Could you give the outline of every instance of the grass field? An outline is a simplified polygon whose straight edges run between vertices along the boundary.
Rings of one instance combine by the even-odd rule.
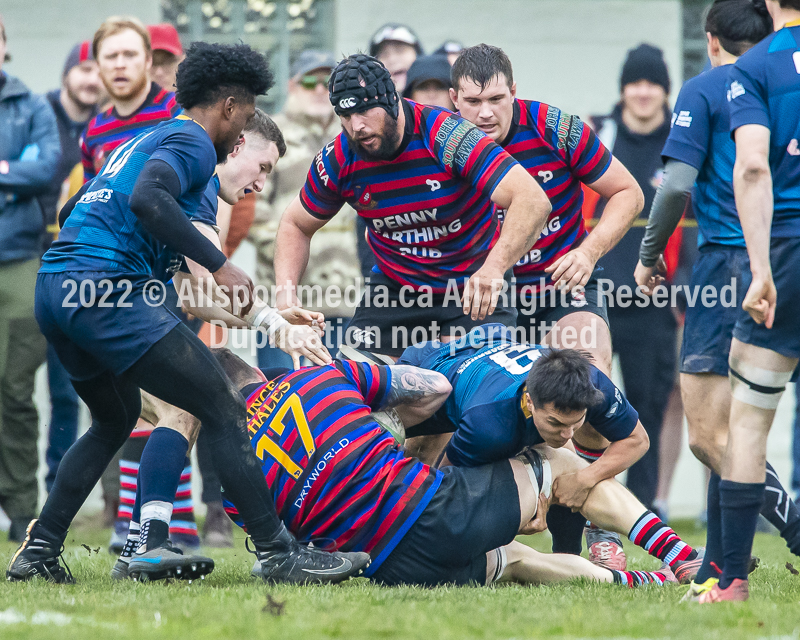
[[[422,640],[481,638],[694,638],[734,640],[740,638],[800,638],[800,578],[786,569],[786,562],[796,562],[778,536],[758,535],[755,548],[763,563],[751,580],[751,599],[748,603],[705,606],[677,603],[686,588],[674,586],[634,590],[579,581],[552,587],[441,588],[430,590],[414,588],[381,588],[361,578],[336,587],[268,587],[248,577],[253,557],[244,551],[240,532],[236,550],[212,551],[217,569],[205,581],[165,583],[113,583],[108,576],[113,560],[105,550],[109,532],[76,527],[68,538],[66,558],[79,584],[67,587],[38,582],[28,584],[0,583],[0,638],[33,640],[158,638],[169,639],[277,639],[294,640],[334,638],[418,638]],[[626,542],[630,567],[655,570],[658,562]],[[691,544],[702,544],[703,533],[686,524],[677,530]],[[0,561],[4,567],[15,547],[4,541],[0,545]],[[549,546],[547,536],[526,540],[542,550]]]

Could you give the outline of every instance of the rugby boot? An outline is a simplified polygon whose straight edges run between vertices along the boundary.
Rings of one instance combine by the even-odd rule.
[[[114,580],[125,580],[129,578],[129,564],[138,546],[139,540],[138,536],[135,538],[128,537],[125,542],[124,546],[111,571],[110,577]]]
[[[749,586],[747,580],[738,579],[734,579],[729,586],[725,589],[720,588],[719,583],[715,584],[710,590],[702,594],[698,597],[697,602],[704,604],[728,601],[745,601],[749,599]]]
[[[27,527],[25,538],[21,545],[11,559],[6,572],[7,581],[25,581],[38,577],[53,582],[63,584],[74,584],[75,582],[70,570],[62,556],[64,548],[62,541],[58,539],[41,526],[37,520],[32,520]]]
[[[693,581],[702,565],[705,552],[705,548],[701,547],[694,550],[697,552],[695,559],[690,560],[678,561],[671,567],[676,578],[680,584],[685,585]]]
[[[191,581],[205,576],[214,570],[214,561],[210,558],[198,555],[184,555],[181,550],[167,540],[152,548],[137,550],[129,560],[127,570],[127,576],[136,581],[147,581],[171,578]],[[120,565],[120,576],[122,570]]]
[[[627,559],[623,549],[621,539],[618,534],[604,530],[594,526],[584,528],[584,531],[589,555],[589,559],[593,564],[611,570],[626,571]]]
[[[711,577],[702,583],[698,583],[693,580],[689,585],[689,588],[685,595],[681,598],[680,602],[698,602],[701,595],[702,595],[710,591],[719,582],[719,578]]]
[[[371,560],[368,554],[360,552],[326,552],[313,547],[299,544],[283,526],[280,533],[269,545],[254,552],[260,565],[260,573],[257,567],[253,568],[251,575],[257,576],[270,583],[317,584],[335,584],[359,575],[366,569]]]

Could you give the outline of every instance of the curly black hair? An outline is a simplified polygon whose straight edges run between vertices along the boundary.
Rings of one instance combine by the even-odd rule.
[[[253,100],[256,96],[265,94],[274,84],[274,77],[264,56],[246,44],[224,45],[201,42],[193,42],[190,47],[185,59],[178,68],[176,84],[177,88],[176,94],[178,103],[186,110],[196,106],[208,106],[231,95],[243,101]]]

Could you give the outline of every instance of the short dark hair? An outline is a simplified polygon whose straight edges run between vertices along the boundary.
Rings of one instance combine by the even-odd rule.
[[[237,389],[241,389],[247,385],[258,382],[262,380],[253,368],[227,348],[212,348],[211,352],[225,373]]]
[[[786,8],[800,10],[800,0],[779,0],[780,8]]]
[[[267,141],[275,142],[279,153],[279,157],[283,157],[286,152],[286,144],[282,132],[276,123],[262,110],[257,108],[253,117],[248,121],[243,130],[243,133],[254,133],[262,137]]]
[[[504,75],[510,88],[513,83],[513,73],[511,61],[501,48],[482,43],[478,45],[463,49],[454,63],[451,70],[451,80],[452,86],[457,92],[460,88],[460,82],[462,78],[471,80],[484,90],[495,76]]]
[[[591,382],[592,367],[588,357],[578,350],[568,349],[552,349],[544,352],[533,364],[527,378],[527,390],[535,407],[541,408],[548,403],[552,403],[558,411],[579,411],[595,406],[603,400],[603,394]]]
[[[178,68],[176,84],[177,88],[176,95],[179,103],[185,110],[197,106],[209,106],[231,95],[244,102],[255,100],[256,96],[265,94],[274,84],[274,79],[266,58],[246,44],[224,45],[201,42],[194,42],[190,47],[184,60]]]
[[[773,23],[766,6],[764,0],[717,0],[711,5],[706,18],[705,31],[718,38],[722,47],[729,53],[735,56],[740,56],[763,39],[773,31]]]

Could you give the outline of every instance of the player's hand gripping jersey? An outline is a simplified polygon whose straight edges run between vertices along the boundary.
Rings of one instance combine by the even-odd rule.
[[[728,90],[731,132],[744,125],[755,124],[770,128],[770,140],[769,161],[773,180],[774,209],[771,232],[773,238],[800,238],[800,22],[796,21],[772,34],[741,56],[730,71]]]
[[[536,428],[524,400],[525,385],[528,373],[534,362],[547,348],[515,343],[509,339],[503,325],[489,324],[476,329],[460,340],[448,343],[430,342],[408,348],[398,362],[440,372],[447,377],[454,390],[432,419],[452,423],[455,432],[446,450],[447,457],[455,466],[477,466],[513,457],[526,447],[544,443],[543,439]],[[586,421],[608,440],[617,441],[629,436],[638,424],[638,414],[607,376],[592,365],[592,383],[604,396],[603,402],[587,410]]]
[[[552,106],[539,102],[516,99],[511,127],[501,146],[529,172],[543,189],[551,202],[552,210],[545,227],[534,245],[515,265],[514,270],[518,288],[529,285],[534,287],[531,293],[537,291],[541,278],[547,287],[553,284],[549,274],[545,273],[544,269],[581,243],[587,234],[582,214],[583,194],[580,182],[588,184],[595,182],[608,170],[612,159],[611,155],[592,130],[577,117],[567,114]]]
[[[364,160],[350,146],[344,132],[321,150],[313,162],[300,198],[305,209],[317,219],[328,220],[347,202],[367,221],[368,239],[381,272],[401,285],[430,286],[433,293],[446,293],[449,278],[464,281],[480,268],[500,233],[499,221],[490,198],[500,181],[514,164],[514,160],[472,124],[448,112],[401,99],[406,119],[404,138],[394,160],[373,162]]]
[[[371,418],[370,411],[381,407],[390,392],[391,368],[347,361],[334,361],[333,365],[300,369],[265,383],[246,387],[243,391],[247,400],[249,437],[258,457],[263,461],[263,470],[274,499],[277,512],[288,528],[300,540],[325,539],[339,550],[368,552],[373,559],[366,575],[374,573],[429,503],[441,481],[441,473],[414,459],[406,458],[390,434]],[[240,525],[238,514],[231,503],[226,503],[227,512]]]
[[[736,149],[730,134],[730,112],[726,95],[726,87],[732,66],[724,65],[707,71],[686,82],[682,88],[676,103],[672,118],[672,127],[662,154],[664,160],[673,159],[695,168],[699,172],[692,195],[692,205],[699,229],[698,243],[700,247],[710,243],[741,247],[746,245],[736,209],[732,183]]]
[[[202,198],[214,173],[216,162],[216,153],[210,138],[199,124],[187,117],[179,116],[145,131],[117,148],[69,215],[58,238],[44,256],[40,272],[45,273],[94,271],[149,275],[160,271],[159,263],[165,247],[145,230],[129,206],[129,199],[140,172],[146,161],[153,159],[163,160],[174,170],[180,180],[181,195],[176,202],[190,219],[196,215]]]

